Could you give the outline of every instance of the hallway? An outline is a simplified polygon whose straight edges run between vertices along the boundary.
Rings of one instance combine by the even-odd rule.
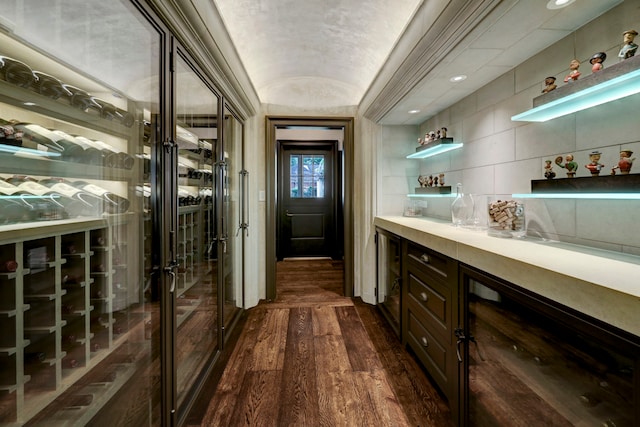
[[[202,422],[203,426],[444,426],[450,425],[450,415],[446,404],[430,384],[416,363],[406,351],[374,307],[360,301],[342,296],[342,262],[327,260],[298,260],[280,262],[277,267],[278,281],[278,298],[272,303],[264,302],[248,311],[244,328]]]

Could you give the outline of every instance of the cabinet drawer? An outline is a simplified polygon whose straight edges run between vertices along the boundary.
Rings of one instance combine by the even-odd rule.
[[[453,363],[446,346],[442,345],[435,336],[429,333],[411,308],[409,308],[407,319],[407,343],[414,351],[418,358],[445,395],[450,398],[450,390],[454,381],[453,375],[454,369]]]
[[[444,342],[450,342],[451,337],[452,323],[451,305],[452,301],[452,292],[450,288],[436,281],[429,283],[423,280],[423,274],[419,271],[408,269],[406,288],[407,294],[407,303],[419,309],[424,314],[419,316],[420,319],[430,332],[438,334]]]
[[[407,242],[407,262],[411,265],[421,270],[429,277],[444,283],[451,281],[453,283],[457,282],[456,273],[456,262],[448,257],[430,249],[423,247],[412,242]]]

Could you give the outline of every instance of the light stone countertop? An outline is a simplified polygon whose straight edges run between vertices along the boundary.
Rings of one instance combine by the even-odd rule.
[[[398,216],[375,217],[374,224],[399,236],[437,251],[464,263],[610,324],[640,337],[640,257],[621,253],[531,238],[516,239],[487,236],[486,232],[453,227],[450,222],[424,217],[417,218]]]

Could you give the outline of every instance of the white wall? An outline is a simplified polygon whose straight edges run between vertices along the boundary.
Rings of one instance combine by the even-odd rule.
[[[557,84],[562,85],[571,59],[575,57],[581,61],[582,78],[592,73],[588,59],[596,52],[605,51],[608,57],[604,68],[618,62],[617,54],[622,44],[622,31],[637,27],[640,22],[640,8],[636,2],[625,2],[616,8],[522,64],[420,126],[420,133],[444,126],[448,127],[450,136],[466,145],[462,149],[431,159],[419,160],[418,174],[445,172],[448,183],[462,182],[465,193],[488,194],[529,193],[531,179],[543,179],[544,160],[572,153],[580,166],[577,176],[589,176],[589,172],[583,165],[588,163],[588,152],[597,149],[601,152],[606,174],[617,163],[621,148],[634,150],[634,156],[640,157],[640,94],[574,114],[542,123],[511,122],[510,117],[532,107],[532,99],[540,95],[547,75],[557,76]],[[553,239],[640,255],[640,233],[635,232],[640,221],[640,201],[624,201],[526,200],[526,207],[529,232]],[[435,200],[430,202],[429,215],[449,219],[449,200]],[[565,171],[556,166],[557,178],[566,177]],[[640,174],[640,161],[630,171]]]

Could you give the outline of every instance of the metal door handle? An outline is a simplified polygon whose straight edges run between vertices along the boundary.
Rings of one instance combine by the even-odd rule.
[[[287,217],[293,217],[294,215],[295,214],[291,214],[287,209],[286,212],[285,211]]]

